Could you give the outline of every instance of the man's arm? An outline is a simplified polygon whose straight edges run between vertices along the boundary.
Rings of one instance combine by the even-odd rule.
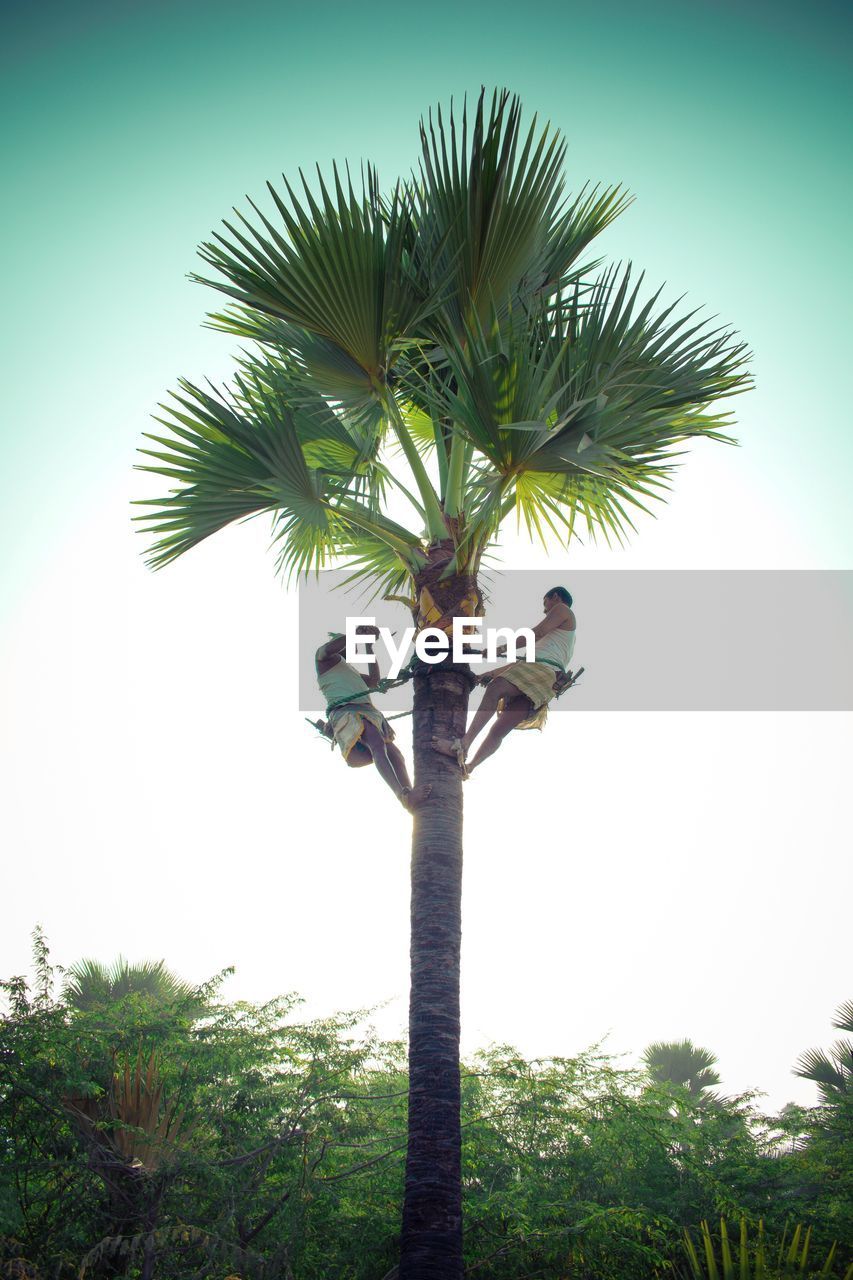
[[[346,637],[342,635],[328,641],[318,649],[315,658],[318,674],[323,674],[344,657],[346,649]],[[374,653],[359,660],[368,663],[367,672],[362,676],[369,689],[375,689],[379,683],[380,675],[378,661]],[[377,627],[362,626],[358,633],[358,639],[365,641],[371,638],[374,642],[380,633]]]
[[[375,690],[379,684],[380,678],[380,670],[378,660],[374,651],[368,658],[364,659],[367,663],[367,668],[362,677],[370,690]]]
[[[562,627],[564,623],[571,619],[571,609],[563,601],[550,610],[533,629],[535,639],[540,640],[550,633]]]
[[[346,646],[346,637],[342,635],[329,640],[319,648],[316,653],[317,660],[322,661],[334,657],[340,656],[345,652]]]
[[[560,628],[562,624],[570,619],[571,613],[570,607],[562,602],[550,610],[532,629],[535,641],[539,641],[552,632]],[[517,641],[516,648],[517,653],[526,649],[526,640],[521,636]],[[496,652],[497,657],[506,657],[506,646],[501,646]]]
[[[318,674],[323,674],[334,666],[343,655],[346,648],[346,636],[340,636],[328,641],[317,649],[315,656],[315,664]]]
[[[367,670],[361,674],[369,690],[375,690],[380,680],[380,673],[378,661],[375,651],[375,643],[379,636],[379,628],[365,625],[360,627],[356,637],[370,650],[364,657],[359,660],[359,664],[363,661],[367,666]],[[368,640],[373,643],[367,645]]]

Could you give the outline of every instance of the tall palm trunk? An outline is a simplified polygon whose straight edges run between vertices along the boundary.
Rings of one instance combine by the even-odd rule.
[[[464,733],[472,678],[468,669],[444,664],[423,669],[414,679],[414,755],[417,784],[432,783],[432,796],[414,820],[411,878],[411,982],[409,1028],[409,1102],[408,1141],[399,1280],[460,1280],[463,1275],[459,1037],[462,852],[462,778],[454,762],[430,749],[432,734],[455,738]]]

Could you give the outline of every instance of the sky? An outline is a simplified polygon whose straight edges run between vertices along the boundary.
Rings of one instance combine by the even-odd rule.
[[[0,975],[27,970],[32,927],[44,926],[56,961],[159,958],[197,982],[233,964],[226,994],[251,1000],[298,990],[310,1014],[377,1006],[373,1023],[392,1036],[405,1027],[408,966],[408,820],[367,771],[348,771],[312,736],[297,707],[297,600],[274,575],[267,527],[257,520],[223,533],[157,575],[145,568],[129,502],[151,492],[151,480],[132,469],[151,414],[179,378],[226,380],[236,344],[201,325],[219,297],[188,282],[199,242],[282,171],[373,159],[386,185],[417,162],[417,120],[434,104],[503,84],[568,137],[567,184],[624,182],[636,201],[598,243],[609,260],[632,260],[649,282],[734,326],[753,349],[756,390],[736,402],[738,449],[700,441],[679,470],[671,498],[622,551],[587,545],[546,554],[508,532],[497,568],[557,570],[570,588],[573,569],[853,569],[849,479],[853,458],[846,382],[849,257],[850,16],[839,4],[619,3],[373,5],[197,2],[10,6],[2,59],[3,264],[2,555],[0,602],[0,830],[7,891],[0,906]],[[529,1056],[578,1052],[598,1040],[632,1064],[651,1040],[689,1037],[717,1054],[724,1091],[764,1090],[767,1108],[815,1100],[815,1088],[790,1074],[800,1052],[832,1041],[832,1011],[849,996],[849,712],[587,712],[554,717],[543,735],[517,735],[468,787],[463,922],[463,1047],[512,1042]],[[808,621],[792,602],[776,632],[796,671],[808,667]],[[737,645],[737,621],[719,601],[720,652]],[[578,607],[578,656],[594,674]]]

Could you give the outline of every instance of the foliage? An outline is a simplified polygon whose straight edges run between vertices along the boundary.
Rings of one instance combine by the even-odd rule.
[[[93,959],[84,959],[66,970],[62,993],[65,1001],[78,1012],[109,1008],[119,1001],[135,997],[139,1002],[147,1002],[152,1008],[180,1002],[191,1004],[195,994],[193,988],[168,970],[163,960],[133,965],[121,956],[113,965],[108,967]]]
[[[404,1046],[378,1040],[358,1013],[303,1023],[293,995],[260,1004],[224,1001],[218,978],[186,999],[139,1002],[138,993],[84,1009],[55,994],[47,949],[38,937],[34,983],[16,977],[3,985],[7,1007],[0,1033],[0,1273],[39,1280],[146,1274],[168,1280],[259,1278],[382,1280],[396,1262],[406,1120]],[[672,1087],[615,1063],[598,1049],[573,1057],[530,1062],[505,1045],[479,1053],[463,1071],[463,1169],[467,1222],[465,1244],[468,1273],[486,1280],[583,1276],[591,1280],[636,1280],[672,1274],[682,1263],[683,1231],[724,1215],[779,1240],[790,1222],[803,1222],[796,1254],[811,1229],[809,1258],[823,1260],[837,1239],[832,1274],[841,1275],[850,1261],[853,1232],[845,1202],[850,1173],[850,1145],[828,1147],[824,1106],[765,1121],[749,1095],[708,1105],[685,1090],[674,1108]]]
[[[798,1194],[807,1198],[828,1228],[841,1239],[849,1239],[853,1234],[853,1042],[839,1039],[828,1053],[818,1050],[811,1050],[800,1056],[794,1074],[816,1081],[819,1093],[819,1105],[808,1112],[792,1109],[781,1120],[791,1145],[787,1159]],[[853,1031],[853,1002],[848,1001],[837,1009],[833,1025],[840,1030]]]
[[[330,1247],[310,1208],[321,1187],[328,1213],[340,1196],[337,1184],[391,1158],[396,1165],[392,1201],[400,1196],[399,1150],[404,1116],[399,1045],[380,1045],[368,1031],[355,1035],[357,1015],[306,1023],[297,1021],[298,1001],[292,995],[261,1005],[220,1002],[216,982],[208,985],[203,1015],[152,1021],[132,1000],[80,1011],[52,997],[48,980],[33,992],[21,977],[2,985],[8,1005],[0,1045],[0,1262],[24,1259],[50,1276],[117,1274],[154,1249],[159,1276],[224,1275],[238,1266],[242,1275],[285,1274],[290,1266],[318,1275],[314,1260]],[[370,1223],[372,1257],[390,1257],[396,1228],[380,1212]],[[352,1230],[352,1220],[344,1213],[329,1238]]]
[[[727,1224],[724,1217],[720,1222],[719,1262],[709,1224],[704,1221],[700,1224],[701,1255],[697,1250],[689,1231],[685,1230],[685,1251],[692,1280],[785,1280],[812,1275],[829,1276],[835,1274],[833,1267],[837,1245],[832,1245],[822,1264],[815,1265],[810,1258],[811,1229],[804,1230],[799,1224],[794,1228],[789,1239],[787,1231],[783,1233],[774,1260],[765,1243],[763,1222],[759,1220],[756,1244],[749,1245],[747,1219],[741,1218],[738,1243],[732,1251]],[[844,1274],[844,1280],[850,1280],[853,1269],[853,1263]]]
[[[663,495],[683,444],[698,436],[725,441],[728,417],[716,403],[749,388],[746,348],[733,334],[663,302],[629,266],[602,269],[583,258],[592,242],[631,202],[619,187],[565,193],[565,142],[549,125],[522,127],[520,102],[503,89],[488,104],[484,90],[470,119],[467,106],[421,121],[419,171],[384,194],[369,164],[358,187],[348,172],[268,189],[267,213],[254,201],[200,249],[210,275],[194,278],[224,294],[230,305],[210,317],[213,326],[254,344],[240,356],[231,386],[220,390],[183,381],[158,420],[167,434],[150,434],[141,467],[177,485],[164,496],[143,501],[142,528],[154,536],[151,566],[164,565],[232,522],[266,512],[272,517],[281,570],[303,573],[338,557],[375,590],[409,594],[432,544],[448,543],[452,553],[445,572],[475,575],[502,522],[514,513],[533,538],[569,541],[582,531],[620,539],[633,527],[631,513]],[[388,502],[395,493],[412,510],[407,525],[389,517]]]
[[[696,1046],[688,1039],[678,1042],[654,1042],[647,1047],[643,1055],[643,1060],[652,1078],[660,1083],[667,1082],[686,1089],[692,1097],[712,1100],[716,1097],[709,1092],[712,1086],[720,1083],[720,1078],[714,1067],[717,1060],[710,1051]]]
[[[816,1082],[824,1102],[832,1105],[853,1094],[853,1041],[844,1039],[836,1042],[828,1052],[814,1049],[802,1054],[794,1073],[799,1076]],[[837,1029],[853,1033],[853,1001],[848,1001],[839,1006],[832,1025]]]

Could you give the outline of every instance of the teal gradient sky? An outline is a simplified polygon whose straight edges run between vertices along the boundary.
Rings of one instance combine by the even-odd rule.
[[[186,283],[196,246],[246,193],[262,194],[265,179],[320,161],[372,158],[386,182],[415,162],[418,117],[430,104],[503,83],[568,135],[568,183],[622,181],[637,201],[601,241],[608,256],[634,259],[655,285],[663,281],[740,329],[754,350],[758,392],[740,405],[742,452],[732,464],[806,532],[815,563],[847,568],[851,552],[847,478],[853,458],[846,386],[850,207],[850,22],[842,5],[625,3],[367,5],[328,3],[311,8],[256,0],[246,4],[172,3],[48,4],[6,10],[3,82],[3,235],[4,460],[10,476],[1,518],[18,551],[5,570],[20,585],[130,461],[147,413],[178,375],[225,374],[229,341],[202,331],[198,323],[215,298]]]
[[[187,282],[197,247],[247,194],[263,197],[264,181],[320,162],[374,160],[386,185],[417,163],[419,117],[433,104],[505,85],[568,137],[567,184],[624,182],[636,202],[600,240],[600,253],[647,270],[647,281],[735,326],[753,350],[757,390],[735,401],[740,449],[698,443],[656,522],[644,517],[629,550],[554,552],[549,565],[635,569],[852,568],[850,395],[850,8],[839,4],[660,2],[273,4],[266,0],[4,4],[0,57],[2,312],[0,655],[0,844],[12,852],[0,904],[0,977],[22,970],[34,921],[42,921],[59,960],[154,955],[197,982],[234,963],[238,996],[262,999],[288,987],[307,993],[320,1013],[392,999],[383,1032],[403,1026],[408,942],[407,820],[366,780],[309,744],[296,706],[294,597],[280,590],[259,520],[218,536],[157,576],[144,569],[128,503],[153,488],[132,466],[151,413],[178,379],[228,378],[236,344],[200,325],[222,298]],[[576,1052],[612,1029],[615,1047],[636,1056],[649,1040],[690,1036],[719,1053],[727,1089],[768,1088],[773,1103],[812,1100],[813,1088],[789,1075],[798,1053],[831,1039],[831,1011],[850,996],[846,872],[849,868],[849,715],[623,714],[555,716],[544,735],[519,734],[466,796],[465,1041],[514,1040],[525,1053]],[[557,851],[532,840],[528,811],[494,813],[494,795],[569,796],[570,832]],[[322,815],[322,857],[295,855],[288,785],[303,816]],[[370,795],[373,840],[368,867],[349,856],[347,817]],[[808,620],[782,619],[780,635],[794,662],[808,668]],[[507,541],[505,565],[543,568],[543,555]],[[324,932],[353,962],[316,946],[320,912]],[[690,963],[672,961],[689,931]],[[765,1023],[756,1037],[756,991]]]

